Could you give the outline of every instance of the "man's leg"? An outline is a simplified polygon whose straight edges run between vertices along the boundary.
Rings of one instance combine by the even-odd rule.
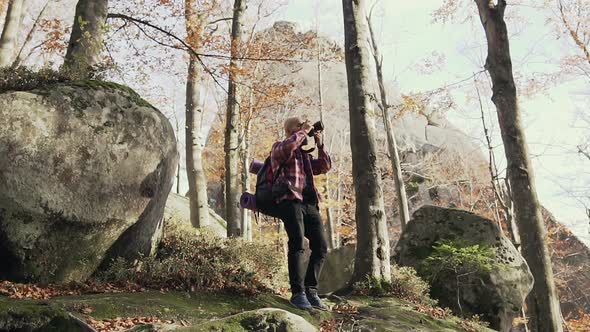
[[[304,233],[303,216],[301,207],[301,203],[293,201],[283,201],[279,206],[281,212],[281,216],[288,238],[288,263],[289,277],[292,293],[295,294],[304,292],[304,274],[305,268],[303,265],[304,243]]]
[[[317,288],[319,279],[326,255],[327,254],[328,244],[322,221],[317,205],[307,204],[302,206],[305,231],[305,235],[309,240],[309,244],[311,251],[310,259],[308,265],[304,283],[306,289],[317,292]]]

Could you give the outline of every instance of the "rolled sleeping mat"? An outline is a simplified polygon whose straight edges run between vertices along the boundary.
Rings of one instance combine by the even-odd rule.
[[[240,204],[241,208],[250,209],[248,210],[256,211],[256,196],[253,194],[247,192],[243,192],[240,198]]]
[[[264,164],[265,163],[259,160],[253,159],[249,167],[249,172],[254,174],[258,174],[259,170],[263,167]]]

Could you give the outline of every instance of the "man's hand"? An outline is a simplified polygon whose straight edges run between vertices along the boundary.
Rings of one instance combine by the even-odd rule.
[[[313,127],[309,122],[309,120],[307,120],[302,124],[301,129],[303,130],[307,133],[309,133],[313,128]]]
[[[317,146],[319,147],[323,146],[323,136],[321,131],[316,131],[314,135],[314,139]]]

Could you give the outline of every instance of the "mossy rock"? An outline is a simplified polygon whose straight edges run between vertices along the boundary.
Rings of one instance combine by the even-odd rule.
[[[0,267],[0,278],[15,281],[38,282],[56,282],[85,281],[103,262],[107,264],[114,257],[120,256],[130,260],[152,254],[160,237],[165,203],[171,188],[178,157],[174,131],[168,119],[131,89],[113,82],[88,81],[45,82],[30,90],[8,91],[0,94],[0,156],[0,202]]]
[[[78,332],[83,330],[77,323],[67,312],[64,308],[56,304],[41,301],[11,300],[0,296],[0,331],[33,331],[54,332]]]
[[[49,322],[57,323],[61,320],[68,320],[68,312],[84,321],[83,308],[91,308],[91,317],[96,320],[102,320],[120,317],[154,316],[166,321],[171,320],[178,324],[181,320],[190,326],[176,329],[172,326],[166,326],[175,331],[235,331],[270,330],[289,327],[283,323],[286,317],[298,316],[309,324],[304,326],[319,328],[322,321],[342,318],[342,314],[317,310],[307,311],[296,309],[284,298],[276,295],[264,294],[254,297],[206,293],[165,292],[150,291],[139,293],[118,293],[71,296],[55,298],[48,300],[19,300],[0,297],[0,331],[14,331],[13,327],[24,326],[32,327],[31,331],[42,326],[49,326]],[[359,331],[421,331],[425,332],[456,331],[463,331],[457,318],[435,319],[414,310],[412,305],[404,301],[392,298],[353,297],[345,301],[359,308],[358,314],[354,315],[355,323]],[[157,327],[147,325],[137,327],[135,331],[151,331]],[[482,327],[479,331],[492,331]],[[268,311],[260,315],[263,308]],[[331,306],[334,302],[326,301]]]
[[[180,332],[195,332],[200,331],[223,332],[241,332],[256,331],[260,332],[264,331],[283,332],[313,332],[318,330],[316,327],[301,317],[285,310],[273,308],[265,308],[257,310],[245,312],[209,322],[199,326],[183,328],[178,330]]]

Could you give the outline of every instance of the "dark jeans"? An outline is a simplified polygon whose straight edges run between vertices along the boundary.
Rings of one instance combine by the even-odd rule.
[[[317,203],[311,204],[301,203],[297,201],[283,201],[278,205],[280,217],[284,224],[288,237],[288,267],[291,290],[294,294],[302,292],[306,289],[317,290],[318,281],[327,252],[328,245]],[[304,237],[308,239],[311,252],[310,259],[307,268],[304,267]]]

